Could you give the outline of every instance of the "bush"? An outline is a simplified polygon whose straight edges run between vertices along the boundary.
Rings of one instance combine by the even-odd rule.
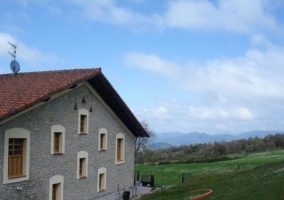
[[[172,164],[170,160],[161,160],[163,161],[159,161],[158,164],[159,165]]]

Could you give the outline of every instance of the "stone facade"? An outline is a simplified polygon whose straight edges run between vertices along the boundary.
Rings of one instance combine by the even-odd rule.
[[[6,130],[13,128],[22,128],[30,131],[30,173],[29,180],[20,182],[4,184],[0,184],[0,200],[49,200],[50,180],[54,176],[59,175],[64,177],[63,192],[63,200],[77,200],[106,199],[113,200],[122,198],[124,191],[130,191],[132,197],[136,191],[133,186],[134,168],[134,136],[130,133],[85,84],[80,86],[27,112],[0,125],[0,180],[3,180],[4,144],[4,134]],[[62,125],[65,129],[65,154],[57,155],[50,154],[51,132],[52,125]],[[88,152],[88,177],[81,179],[77,179],[77,152],[84,151]],[[92,106],[92,112],[89,112],[89,121],[88,134],[84,135],[78,134],[78,110],[83,108],[89,111]],[[116,134],[123,133],[125,136],[125,150],[124,163],[120,164],[115,164],[116,154]],[[97,192],[98,170],[103,167],[106,168],[106,191]],[[107,151],[98,151],[98,135],[101,128],[107,129]],[[73,110],[76,102],[77,110]],[[83,97],[86,103],[82,103]]]

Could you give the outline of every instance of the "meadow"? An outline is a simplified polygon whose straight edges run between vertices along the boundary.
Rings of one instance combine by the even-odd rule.
[[[213,189],[213,193],[204,199],[284,199],[284,150],[275,150],[258,153],[237,155],[237,159],[227,161],[210,163],[175,164],[161,165],[141,165],[135,167],[135,171],[138,171],[142,174],[151,174],[155,175],[155,186],[174,186],[169,189],[160,192],[156,192],[150,195],[146,195],[142,200],[153,199],[178,199],[185,200],[190,199],[189,191],[208,188]],[[188,181],[182,184],[181,181],[182,173],[192,173],[193,177]]]

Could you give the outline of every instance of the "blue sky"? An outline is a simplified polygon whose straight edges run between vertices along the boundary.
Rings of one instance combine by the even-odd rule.
[[[103,72],[126,103],[140,121],[145,120],[156,133],[176,131],[187,133],[192,131],[205,132],[210,134],[225,133],[234,133],[253,130],[284,130],[284,18],[284,1],[280,0],[257,0],[130,0],[63,0],[59,1],[43,0],[0,0],[0,73],[11,73],[10,66],[11,56],[7,53],[12,50],[7,41],[17,44],[17,59],[21,66],[21,72],[101,67]]]

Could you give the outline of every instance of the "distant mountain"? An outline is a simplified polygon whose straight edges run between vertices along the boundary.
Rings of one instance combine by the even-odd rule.
[[[270,130],[265,131],[259,130],[254,130],[256,131],[243,132],[236,135],[237,136],[241,138],[246,139],[252,137],[256,137],[256,136],[260,138],[262,138],[270,134],[283,133],[284,133],[284,131],[280,131]]]
[[[153,150],[161,149],[166,148],[168,148],[174,146],[168,143],[160,142],[156,143],[154,143],[149,145],[149,148]]]
[[[256,131],[252,131],[244,132],[232,135],[233,134],[224,134],[210,135],[205,133],[193,132],[187,133],[173,132],[161,133],[157,134],[153,144],[152,145],[155,149],[159,147],[164,148],[168,148],[158,144],[156,143],[165,143],[170,144],[175,146],[182,145],[201,143],[218,142],[225,141],[229,141],[241,139],[247,139],[251,137],[257,137],[262,138],[269,134],[284,133],[284,131],[277,131],[269,130],[271,131],[254,130]]]

